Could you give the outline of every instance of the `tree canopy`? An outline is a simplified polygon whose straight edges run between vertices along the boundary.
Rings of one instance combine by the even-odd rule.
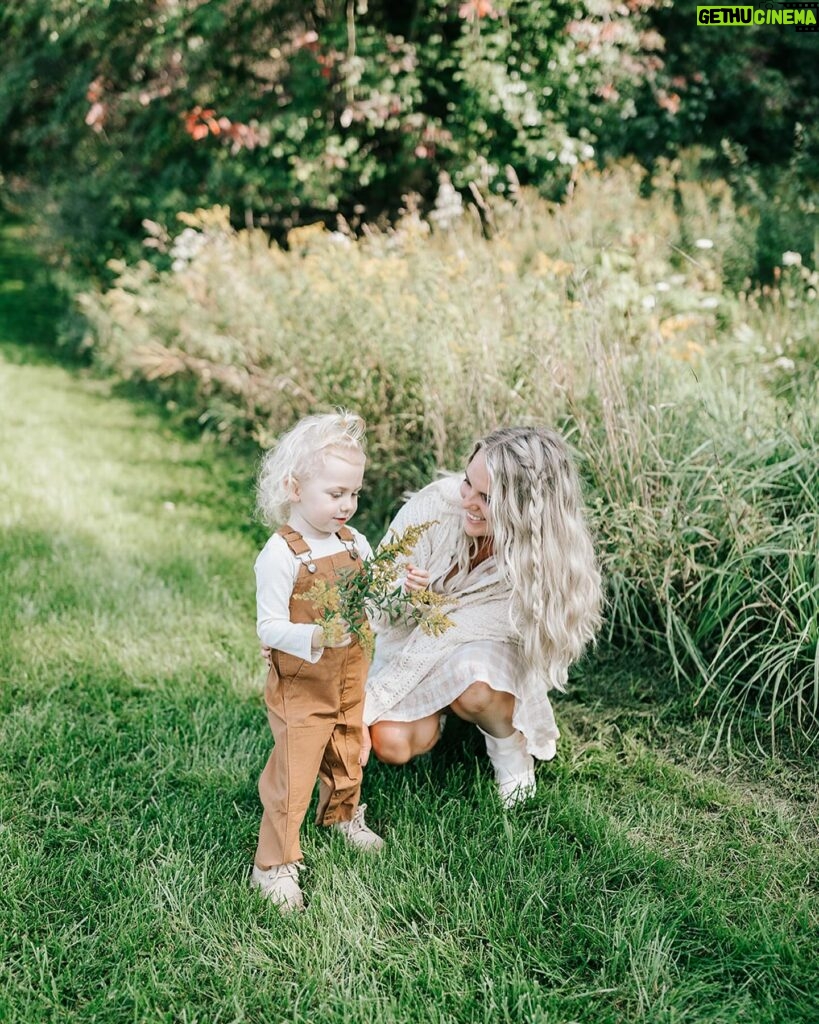
[[[308,220],[343,216],[351,223],[393,214],[410,192],[431,203],[442,181],[499,193],[521,181],[558,196],[580,163],[633,153],[643,163],[695,141],[730,149],[731,159],[783,165],[796,160],[802,177],[817,178],[815,120],[819,99],[816,35],[766,27],[724,33],[695,27],[695,0],[671,4],[664,0],[507,0],[431,0],[406,3],[369,0],[9,0],[0,16],[0,132],[4,141],[0,168],[7,178],[34,184],[56,227],[69,242],[74,263],[92,273],[141,238],[145,219],[170,224],[179,211],[219,203],[229,205],[234,221],[260,224],[275,232]]]

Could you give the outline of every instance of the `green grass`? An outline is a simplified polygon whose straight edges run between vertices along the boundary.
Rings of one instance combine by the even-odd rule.
[[[257,540],[247,526],[253,496],[236,497],[243,471],[222,448],[178,437],[152,410],[125,400],[83,372],[55,364],[11,331],[0,306],[0,535],[0,1019],[6,1024],[157,1022],[339,1024],[393,1022],[583,1024],[814,1024],[819,1018],[816,880],[816,768],[777,760],[696,762],[697,733],[675,714],[668,669],[589,662],[557,709],[564,735],[556,763],[540,765],[538,797],[513,815],[501,813],[474,731],[455,720],[432,755],[402,770],[373,763],[364,780],[369,819],[389,841],[383,856],[362,858],[310,824],[305,829],[307,913],[284,920],[246,885],[259,816],[255,782],[269,749],[253,620],[252,566]]]

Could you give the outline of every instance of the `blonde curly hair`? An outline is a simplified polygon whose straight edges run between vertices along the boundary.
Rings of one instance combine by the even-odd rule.
[[[525,660],[545,675],[549,688],[565,689],[568,668],[595,637],[601,626],[602,584],[591,536],[585,520],[579,477],[566,442],[557,431],[541,427],[499,428],[477,442],[466,464],[482,451],[490,479],[489,523],[498,570],[511,587],[510,618],[520,636]],[[463,533],[456,556],[461,569],[466,569],[477,542]]]
[[[366,425],[360,416],[345,410],[338,410],[334,413],[313,415],[304,418],[279,438],[277,444],[263,455],[258,476],[256,492],[256,509],[260,520],[271,528],[286,522],[290,512],[289,494],[292,484],[310,479],[322,466],[327,455],[334,454],[343,458],[353,456],[365,457],[364,437]]]

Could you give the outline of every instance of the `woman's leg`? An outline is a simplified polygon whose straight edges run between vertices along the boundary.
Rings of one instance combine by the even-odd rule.
[[[493,690],[485,681],[475,681],[451,704],[451,710],[463,720],[476,724],[484,733],[500,738],[510,737],[515,731],[512,722],[515,699],[513,695],[507,692]]]
[[[451,705],[452,710],[461,718],[477,725],[484,736],[488,755],[493,767],[501,801],[504,807],[511,808],[534,793],[536,784],[534,770],[534,758],[527,752],[525,737],[512,726],[515,697],[507,692],[493,690],[485,681],[475,681]]]
[[[373,750],[379,760],[389,764],[403,764],[414,758],[431,750],[440,737],[440,717],[437,713],[414,722],[400,722],[384,720],[374,723],[369,727]]]

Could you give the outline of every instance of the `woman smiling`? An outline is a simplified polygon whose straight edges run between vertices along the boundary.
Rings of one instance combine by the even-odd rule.
[[[399,765],[431,749],[441,736],[441,713],[450,710],[482,731],[503,805],[511,807],[535,791],[534,759],[553,759],[559,735],[548,692],[565,688],[568,670],[600,628],[601,582],[591,539],[584,517],[578,476],[564,439],[554,431],[533,426],[498,429],[477,442],[460,479],[450,476],[432,483],[409,500],[389,528],[399,534],[410,525],[433,521],[414,549],[405,584],[409,589],[426,587],[453,598],[452,627],[439,637],[426,636],[412,621],[383,624],[378,628],[375,657],[368,676],[365,714],[377,758]]]

